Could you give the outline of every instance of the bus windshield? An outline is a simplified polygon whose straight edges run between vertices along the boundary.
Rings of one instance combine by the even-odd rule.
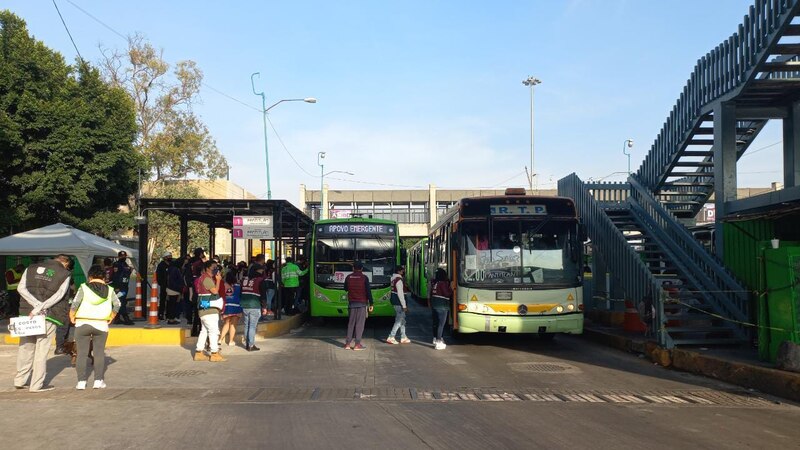
[[[579,256],[576,220],[553,220],[545,218],[516,220],[502,219],[494,219],[489,230],[489,221],[464,221],[461,226],[461,278],[464,283],[470,283],[515,286],[575,286],[579,281]]]
[[[353,262],[358,260],[364,263],[364,272],[370,280],[372,289],[389,287],[390,280],[396,261],[396,251],[395,242],[393,236],[369,235],[371,236],[317,238],[315,252],[315,282],[319,285],[325,287],[337,287],[343,284],[345,277],[353,271]]]

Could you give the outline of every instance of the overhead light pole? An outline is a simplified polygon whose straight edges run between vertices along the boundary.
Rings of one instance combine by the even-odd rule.
[[[346,171],[342,171],[338,170],[330,171],[326,173],[324,171],[324,165],[323,161],[326,156],[326,152],[318,152],[318,164],[320,168],[320,219],[327,219],[325,212],[327,208],[325,207],[326,201],[324,197],[324,177],[331,174],[337,173],[341,173],[349,175],[354,175],[353,173]]]
[[[264,92],[256,92],[254,79],[256,76],[260,76],[260,72],[251,73],[251,85],[254,94],[261,97],[262,103],[262,115],[265,151],[266,185],[267,183],[267,199],[272,199],[271,190],[270,172],[269,161],[268,143],[267,122],[267,112],[279,104],[284,102],[295,101],[302,101],[308,103],[316,103],[317,99],[312,97],[291,99],[282,99],[268,107],[266,107],[266,97]]]
[[[623,155],[624,153],[627,157],[628,171],[629,176],[631,173],[630,162],[630,158],[631,156],[627,149],[632,148],[634,143],[633,139],[626,139],[623,143]]]
[[[533,182],[535,174],[534,169],[534,87],[542,82],[542,81],[530,75],[528,78],[522,81],[522,84],[530,88],[530,161],[530,167],[529,182],[530,190],[533,191],[534,187]]]

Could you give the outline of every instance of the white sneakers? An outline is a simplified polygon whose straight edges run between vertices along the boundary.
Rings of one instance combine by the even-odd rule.
[[[399,344],[399,342],[393,336],[386,339],[386,343],[390,344],[395,345]]]
[[[103,380],[95,380],[93,385],[93,389],[103,389],[107,387]],[[78,390],[85,390],[87,386],[87,381],[79,381],[76,386],[77,391]]]
[[[434,342],[434,348],[437,350],[442,350],[446,349],[446,345],[442,338],[442,340],[435,339]]]

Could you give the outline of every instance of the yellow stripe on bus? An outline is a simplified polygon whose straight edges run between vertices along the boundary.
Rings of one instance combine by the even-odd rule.
[[[485,304],[495,312],[512,313],[517,313],[519,304],[502,304]],[[548,311],[559,305],[554,303],[552,304],[526,304],[528,313],[539,313]]]

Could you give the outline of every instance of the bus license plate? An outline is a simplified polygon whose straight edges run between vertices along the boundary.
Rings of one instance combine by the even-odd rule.
[[[510,291],[497,291],[496,294],[496,300],[504,300],[508,301],[512,300],[513,296],[512,292]]]

